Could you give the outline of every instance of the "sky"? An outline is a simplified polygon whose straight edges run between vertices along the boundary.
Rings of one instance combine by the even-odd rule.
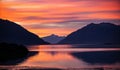
[[[120,25],[120,0],[0,0],[0,18],[10,20],[19,24],[31,32],[32,32],[36,34],[41,37],[47,36],[53,34],[55,34],[61,36],[65,36],[76,30],[81,28],[87,25],[88,24],[92,23],[109,22],[119,25]]]

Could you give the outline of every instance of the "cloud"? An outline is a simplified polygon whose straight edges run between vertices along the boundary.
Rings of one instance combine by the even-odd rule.
[[[22,19],[29,20],[66,20],[71,19],[69,20],[74,19],[79,18],[77,17],[71,17],[73,16],[69,17],[64,17],[66,16],[60,17],[45,17],[33,16],[27,16],[29,17],[25,17]]]
[[[112,19],[114,20],[110,19],[89,19],[79,20],[81,19],[77,20],[78,19],[74,20],[76,19],[72,20],[67,20],[55,23],[48,23],[44,24],[40,23],[30,24],[23,25],[25,26],[32,29],[43,29],[47,28],[51,29],[58,28],[58,29],[62,28],[69,29],[69,28],[78,29],[84,26],[85,25],[92,23],[98,23],[105,22],[109,22],[113,23],[120,24],[120,19]]]
[[[85,24],[89,23],[88,24],[93,22],[97,23],[104,22],[112,22],[116,24],[120,24],[120,19],[94,19],[90,18],[92,19],[83,19],[79,20],[81,19],[68,20],[62,21],[57,23],[61,23],[65,24],[66,23],[71,23],[69,22],[74,23],[76,22],[81,23],[87,23]]]
[[[73,31],[77,29],[82,27],[83,26],[93,22],[111,22],[120,25],[120,7],[119,9],[120,3],[119,5],[120,1],[118,0],[2,0],[2,2],[0,8],[2,15],[0,15],[0,18],[2,18],[10,20],[16,22],[18,22],[29,30],[38,34],[41,35],[40,32],[44,33],[43,34],[43,37],[46,33],[50,34],[51,30],[56,32],[53,33],[64,35],[68,34]],[[61,33],[58,32],[62,31],[61,32]]]
[[[48,24],[33,24],[23,25],[25,26],[33,29],[37,29],[48,28],[62,28],[64,26],[60,24],[50,23]]]
[[[92,11],[88,12],[90,11],[86,12],[76,12],[64,13],[52,14],[55,15],[65,15],[67,16],[72,15],[70,16],[75,15],[83,15],[88,14],[86,15],[90,14],[94,14],[103,13],[109,13],[113,14],[118,13],[119,15],[120,11],[120,10],[109,10],[105,11]]]
[[[2,0],[2,2],[21,2],[19,3],[24,2],[44,2],[44,0]]]

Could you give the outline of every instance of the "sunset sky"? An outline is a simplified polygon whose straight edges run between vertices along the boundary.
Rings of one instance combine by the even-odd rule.
[[[41,37],[47,36],[52,34],[56,34],[61,36],[65,36],[74,31],[88,24],[93,22],[97,23],[102,22],[110,22],[114,23],[118,25],[120,25],[120,0],[0,0],[0,18],[7,19],[17,23],[21,25],[30,31],[40,36]]]

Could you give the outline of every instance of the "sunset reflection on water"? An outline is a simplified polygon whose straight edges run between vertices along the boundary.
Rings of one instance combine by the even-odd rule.
[[[46,67],[53,68],[51,67],[58,68],[90,68],[94,67],[92,68],[97,67],[119,67],[120,63],[120,62],[116,62],[111,64],[107,63],[109,64],[106,63],[106,64],[97,63],[93,64],[86,62],[81,58],[79,58],[75,57],[72,53],[77,53],[86,52],[101,51],[120,51],[120,49],[118,48],[91,48],[93,49],[87,48],[72,48],[72,46],[70,45],[41,45],[37,46],[38,45],[31,47],[29,47],[30,52],[31,51],[38,51],[38,54],[35,55],[27,59],[23,62],[18,65],[21,66],[35,66]]]

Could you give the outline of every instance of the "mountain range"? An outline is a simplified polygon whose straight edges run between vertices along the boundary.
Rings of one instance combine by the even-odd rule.
[[[53,34],[50,35],[42,38],[43,40],[52,44],[56,44],[57,43],[65,38],[64,36],[60,36]]]
[[[57,44],[55,43],[60,44],[120,44],[120,25],[116,25],[112,23],[105,23],[105,22],[97,24],[93,23],[89,24],[84,27],[73,32],[66,37],[64,37],[52,34],[52,35],[41,38],[34,34],[30,32],[21,26],[17,24],[14,22],[8,20],[0,19],[0,42],[14,43],[19,44],[31,45],[42,44],[47,44],[51,43],[52,44]]]
[[[77,30],[78,31],[73,32],[70,34],[65,38],[58,43],[59,44],[120,44],[120,26],[118,25],[116,25],[112,23],[106,23],[104,22],[102,23],[97,24],[93,23],[89,24],[86,26],[82,28]]]
[[[8,20],[0,19],[0,42],[12,43],[21,44],[28,45],[43,44],[48,44],[48,42],[46,42],[42,39],[40,38],[36,35],[30,32],[21,26],[17,24],[14,22]]]

